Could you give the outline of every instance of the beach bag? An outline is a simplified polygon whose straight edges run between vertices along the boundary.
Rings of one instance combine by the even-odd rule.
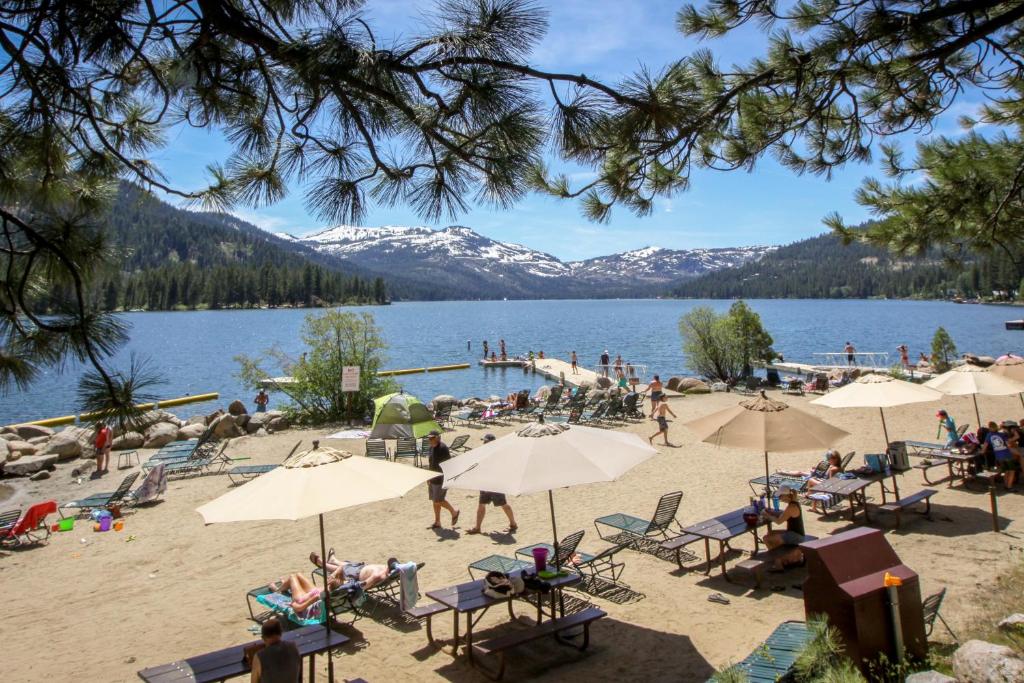
[[[884,472],[888,460],[884,454],[865,454],[865,460],[866,466],[870,468],[873,473],[879,474]]]
[[[491,571],[485,577],[484,582],[483,593],[488,596],[493,598],[500,599],[507,598],[520,593],[526,588],[522,578],[518,576],[513,577],[501,572]]]

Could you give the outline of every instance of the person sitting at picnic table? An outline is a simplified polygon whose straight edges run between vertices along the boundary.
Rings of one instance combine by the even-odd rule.
[[[283,628],[277,617],[271,617],[261,625],[261,638],[264,646],[253,655],[250,683],[297,683],[301,678],[301,667],[302,659],[296,644],[283,640]]]
[[[774,563],[774,567],[768,571],[783,571],[788,565],[799,564],[803,562],[803,555],[797,546],[805,540],[805,531],[801,508],[795,491],[788,487],[784,486],[777,489],[777,495],[781,503],[785,504],[784,508],[777,512],[766,508],[763,512],[764,516],[773,524],[786,524],[786,530],[774,530],[767,533],[763,539],[767,549],[772,550],[785,546],[792,546],[792,550],[777,557]]]
[[[1011,450],[1008,441],[1008,435],[1000,431],[998,425],[994,422],[988,422],[988,433],[985,439],[982,452],[987,455],[991,454],[999,471],[1003,473],[1004,483],[1007,490],[1011,489],[1015,484],[1019,463],[1017,458]]]
[[[397,558],[388,558],[386,564],[370,564],[338,559],[333,548],[328,551],[326,570],[329,574],[329,584],[340,585],[347,582],[354,582],[364,589],[372,588],[387,579],[397,563]],[[310,553],[309,559],[317,567],[324,569],[324,565],[316,551]]]
[[[946,447],[953,447],[959,439],[955,422],[945,409],[940,409],[936,415],[939,420],[939,429],[937,435],[937,439],[941,434],[945,429],[947,439],[946,443]]]
[[[842,464],[842,459],[838,450],[831,449],[826,452],[825,456],[826,466],[822,469],[820,465],[810,472],[798,471],[781,472],[786,476],[799,477],[807,481],[807,485],[808,489],[812,489],[824,481],[830,479],[839,474],[843,471]],[[811,511],[818,514],[818,499],[812,499],[812,504]]]

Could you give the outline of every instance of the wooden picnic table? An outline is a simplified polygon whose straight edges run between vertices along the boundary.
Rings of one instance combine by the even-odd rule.
[[[911,455],[932,461],[931,464],[920,463],[912,466],[913,469],[919,469],[926,483],[932,485],[937,483],[930,480],[927,473],[931,467],[946,465],[948,469],[948,486],[953,487],[958,479],[965,483],[973,477],[968,467],[979,457],[977,453],[969,454],[950,449],[937,449],[935,450],[911,453]]]
[[[525,598],[532,594],[536,596],[537,617],[536,624],[541,625],[544,615],[542,594],[528,590],[520,594],[499,599],[484,594],[484,580],[477,580],[426,592],[427,597],[453,609],[453,654],[457,657],[460,644],[460,632],[459,623],[461,615],[466,614],[466,626],[465,643],[469,660],[473,664],[473,627],[489,608],[504,603],[507,607],[511,620],[516,618],[512,605],[513,598]],[[575,572],[567,572],[565,576],[557,576],[546,580],[551,586],[551,618],[555,618],[556,604],[560,603],[560,592],[565,587],[577,584],[581,581],[581,576]]]
[[[716,539],[719,543],[719,553],[716,559],[720,566],[723,577],[729,580],[726,570],[725,551],[730,548],[729,541],[748,532],[754,537],[754,554],[759,550],[759,538],[757,534],[758,527],[765,526],[771,527],[771,522],[759,516],[758,522],[750,526],[743,518],[744,513],[750,512],[751,508],[747,506],[742,508],[723,514],[685,528],[682,533],[698,536],[704,540],[706,558],[707,562],[706,575],[710,576],[712,563],[710,552],[710,542]]]
[[[870,520],[864,491],[871,485],[877,483],[881,486],[882,505],[887,502],[887,494],[891,492],[898,501],[900,496],[896,476],[901,473],[894,470],[888,475],[882,473],[870,475],[859,475],[855,478],[851,479],[836,477],[825,480],[817,484],[810,490],[812,494],[823,493],[847,497],[850,503],[850,517],[851,521],[855,520],[857,504],[861,506],[866,520]],[[890,491],[884,484],[891,476],[894,490]]]
[[[199,683],[214,682],[248,674],[251,668],[244,658],[244,650],[262,641],[254,641],[139,671],[138,676],[149,683],[175,683],[194,682]],[[284,632],[283,639],[296,645],[302,658],[309,657],[309,682],[315,681],[315,656],[347,643],[350,639],[343,634],[327,630],[321,625],[312,625]]]

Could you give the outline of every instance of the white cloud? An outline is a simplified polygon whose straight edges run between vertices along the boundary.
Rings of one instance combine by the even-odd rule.
[[[239,209],[229,212],[233,215],[242,220],[252,224],[268,232],[274,233],[279,232],[286,232],[294,234],[301,234],[308,231],[309,228],[296,226],[293,221],[281,217],[246,209]]]

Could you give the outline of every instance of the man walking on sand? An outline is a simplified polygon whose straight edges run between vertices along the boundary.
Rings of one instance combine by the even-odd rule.
[[[653,445],[653,439],[660,434],[663,435],[664,445],[668,446],[672,446],[667,437],[668,431],[668,425],[666,413],[671,414],[675,419],[676,414],[670,409],[666,400],[662,400],[657,404],[657,408],[653,411],[660,430],[649,438],[649,442]]]
[[[99,422],[96,426],[96,434],[94,442],[96,465],[96,473],[101,474],[106,473],[109,462],[109,458],[113,439],[112,430],[107,426],[105,422]]]
[[[486,512],[486,506],[489,504],[500,507],[508,518],[509,526],[504,533],[510,534],[516,532],[518,528],[512,508],[508,503],[505,494],[486,491],[480,491],[479,496],[475,527],[467,530],[466,534],[477,534],[481,533],[481,528]],[[488,434],[483,437],[484,444],[494,441],[497,438],[492,434]]]
[[[578,360],[576,351],[571,351],[571,366],[572,374],[578,374]]]
[[[446,501],[446,489],[442,488],[443,480],[443,473],[428,481],[428,494],[433,506],[434,522],[430,528],[435,529],[441,528],[441,519],[440,514],[442,509],[448,510],[452,518],[452,528],[456,526],[460,513],[451,504]],[[432,471],[442,473],[440,465],[451,458],[449,448],[440,440],[440,432],[433,430],[428,435],[430,447],[431,447],[428,462],[428,468]]]

